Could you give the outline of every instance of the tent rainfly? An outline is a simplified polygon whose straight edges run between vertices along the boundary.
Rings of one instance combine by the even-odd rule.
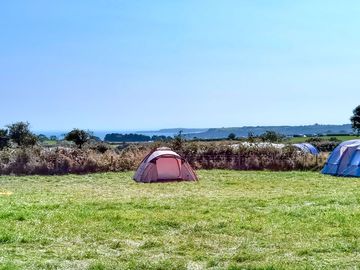
[[[351,141],[346,141],[342,143],[332,152],[327,161],[325,166],[322,171],[323,174],[327,174],[341,176],[347,176],[360,177],[360,140],[349,140]]]
[[[163,147],[157,149],[146,156],[141,163],[134,176],[134,180],[137,182],[142,182],[146,183],[155,182],[183,181],[198,181],[197,177],[195,173],[187,161],[175,152],[168,148]]]
[[[301,143],[297,144],[293,144],[293,146],[298,148],[305,153],[308,153],[314,155],[319,155],[320,152],[319,151],[316,147],[309,143]]]

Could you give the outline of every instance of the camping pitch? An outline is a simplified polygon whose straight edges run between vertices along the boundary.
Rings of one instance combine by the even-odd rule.
[[[147,183],[154,182],[181,181],[196,181],[197,177],[195,173],[187,161],[179,155],[173,151],[168,148],[159,148],[154,151],[150,153],[144,158],[137,171],[134,177],[134,181]]]
[[[342,143],[334,150],[328,159],[324,168],[322,171],[323,174],[337,175],[342,176],[353,176],[360,177],[360,140],[351,140]]]

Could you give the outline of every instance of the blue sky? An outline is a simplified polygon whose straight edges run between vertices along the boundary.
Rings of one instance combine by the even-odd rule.
[[[360,16],[360,1],[302,0],[293,1],[249,0],[136,0],[117,0],[97,1],[93,0],[61,1],[37,0],[0,1],[0,126],[20,120],[29,121],[36,130],[64,130],[76,127],[94,130],[113,129],[121,130],[152,129],[174,127],[225,127],[249,125],[291,125],[321,123],[336,124],[348,123],[353,108],[360,103]]]

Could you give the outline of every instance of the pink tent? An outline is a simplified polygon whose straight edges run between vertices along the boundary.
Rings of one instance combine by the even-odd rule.
[[[144,182],[148,183],[152,182],[173,181],[197,181],[197,177],[195,173],[187,161],[176,153],[168,148],[159,148],[152,152],[147,155],[143,160],[134,176],[134,180],[138,182]]]

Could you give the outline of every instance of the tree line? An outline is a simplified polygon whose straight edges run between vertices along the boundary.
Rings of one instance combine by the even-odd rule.
[[[18,122],[6,126],[4,129],[0,129],[0,150],[6,147],[9,147],[13,144],[19,147],[31,147],[35,145],[40,141],[49,140],[47,139],[54,140],[58,139],[54,136],[48,138],[44,135],[37,135],[33,133],[30,129],[30,124],[27,122]],[[74,129],[65,135],[64,140],[72,142],[76,144],[80,149],[86,143],[91,140],[98,141],[101,140],[94,136],[92,132],[79,129]]]
[[[168,136],[157,135],[149,136],[141,134],[136,134],[132,133],[128,134],[123,134],[113,133],[111,134],[107,134],[104,139],[105,142],[140,142],[159,141],[169,141],[173,139],[172,137]]]
[[[0,150],[13,144],[14,144],[20,147],[30,147],[36,145],[39,141],[43,141],[48,138],[44,135],[37,135],[31,132],[29,122],[18,122],[6,126],[4,129],[0,129]],[[150,136],[139,134],[118,134],[114,133],[106,135],[105,140],[107,142],[138,142],[161,141],[169,141],[183,138],[180,131],[179,135],[174,138],[167,136]],[[100,139],[94,136],[92,132],[75,128],[64,136],[64,140],[72,142],[76,144],[80,149],[86,143],[91,140],[100,141]],[[353,114],[350,119],[353,129],[359,137],[360,133],[360,105],[353,110]],[[284,136],[272,131],[268,131],[257,137],[263,141],[280,142],[284,139]],[[236,135],[232,133],[227,138],[231,140],[236,140]],[[248,139],[249,141],[256,139],[256,136],[249,134]],[[49,139],[56,140],[55,136]]]

